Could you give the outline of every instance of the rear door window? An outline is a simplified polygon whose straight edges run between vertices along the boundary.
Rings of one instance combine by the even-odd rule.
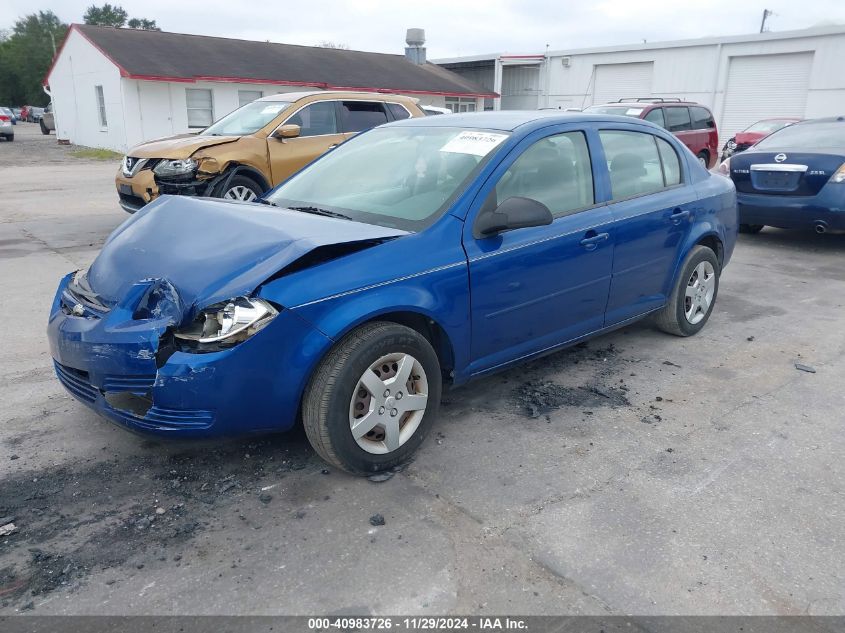
[[[691,107],[689,108],[692,120],[692,125],[693,129],[710,129],[715,127],[715,122],[712,115],[709,110],[703,107]]]
[[[315,102],[303,108],[286,120],[285,124],[295,124],[301,126],[300,137],[305,137],[338,134],[338,130],[336,118],[336,114],[335,103],[330,101],[323,102]]]
[[[663,168],[664,178],[664,182],[667,187],[679,184],[681,181],[680,163],[678,155],[674,148],[666,141],[655,136]]]
[[[601,130],[599,134],[604,151],[610,176],[613,200],[618,200],[655,192],[665,187],[663,169],[657,145],[655,141],[656,137],[647,133],[613,130]]]
[[[666,117],[667,129],[671,132],[690,131],[692,127],[689,110],[687,107],[669,107],[664,109],[666,110]]]
[[[644,120],[657,124],[661,127],[666,128],[666,124],[663,111],[663,108],[654,108],[645,115]]]
[[[344,101],[341,108],[342,124],[344,133],[353,133],[372,128],[387,122],[388,118],[385,109],[385,104],[380,102],[354,101]]]

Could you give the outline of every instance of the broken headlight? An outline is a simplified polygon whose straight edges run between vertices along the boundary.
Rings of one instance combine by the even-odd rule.
[[[153,169],[154,174],[163,177],[174,177],[187,176],[193,174],[198,169],[198,163],[193,159],[165,159],[158,162]]]
[[[266,301],[255,298],[239,297],[234,299],[216,304],[201,310],[192,323],[174,333],[175,338],[195,344],[218,346],[230,346],[243,341],[255,334],[278,314],[278,310]]]

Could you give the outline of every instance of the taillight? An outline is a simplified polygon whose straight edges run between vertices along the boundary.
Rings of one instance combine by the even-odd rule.
[[[10,117],[9,116],[0,114],[0,121],[6,122],[10,121]]]
[[[726,177],[730,177],[730,158],[727,158],[719,164],[718,173]]]
[[[840,167],[834,174],[831,179],[831,182],[836,183],[845,183],[845,162]]]

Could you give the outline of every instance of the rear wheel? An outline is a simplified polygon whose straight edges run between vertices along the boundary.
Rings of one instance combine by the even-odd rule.
[[[40,128],[43,135],[49,135],[50,131],[48,127],[47,127],[42,119],[40,122]]]
[[[655,315],[655,323],[660,330],[679,336],[691,336],[700,331],[706,323],[713,309],[718,291],[720,269],[716,254],[708,247],[699,245],[694,247],[684,262],[666,306]]]
[[[13,134],[11,135],[6,135],[5,138],[7,142],[11,142],[14,141],[14,136]]]
[[[263,194],[263,190],[253,179],[240,175],[235,175],[219,192],[216,197],[230,200],[245,201],[253,201]]]
[[[747,224],[739,224],[739,232],[747,234],[754,234],[758,233],[763,229],[765,225]]]
[[[709,161],[710,157],[707,151],[703,150],[696,155],[700,163],[705,169],[709,169]]]
[[[367,474],[387,469],[406,461],[421,443],[438,410],[441,391],[441,374],[437,356],[429,342],[415,330],[395,323],[375,322],[360,327],[348,335],[333,348],[316,369],[305,391],[302,408],[303,425],[310,442],[320,456],[332,465],[355,474]]]

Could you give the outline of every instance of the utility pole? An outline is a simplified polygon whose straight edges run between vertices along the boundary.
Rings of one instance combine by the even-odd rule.
[[[773,15],[773,11],[766,9],[764,9],[760,28],[760,33],[763,33],[765,30],[765,25],[768,18]]]

